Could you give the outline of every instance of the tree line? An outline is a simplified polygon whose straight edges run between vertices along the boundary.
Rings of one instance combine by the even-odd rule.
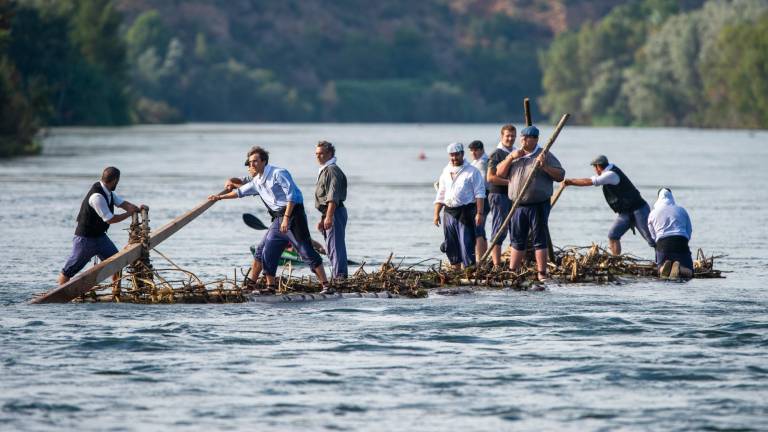
[[[39,151],[34,138],[40,127],[66,125],[117,125],[190,121],[273,122],[500,122],[522,117],[520,100],[526,96],[538,98],[535,107],[554,118],[569,111],[580,124],[766,128],[768,124],[768,0],[632,0],[616,6],[605,17],[557,35],[540,23],[500,14],[456,13],[439,0],[419,2],[404,0],[367,4],[345,1],[323,3],[320,10],[315,2],[224,2],[200,11],[181,11],[179,3],[148,0],[144,9],[127,13],[120,0],[0,0],[0,157]]]

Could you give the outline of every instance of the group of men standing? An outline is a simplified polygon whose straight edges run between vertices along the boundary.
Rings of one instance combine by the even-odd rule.
[[[660,188],[653,211],[623,171],[602,154],[590,162],[596,175],[585,178],[565,178],[565,171],[556,157],[538,146],[539,131],[534,125],[522,129],[519,149],[513,148],[517,130],[514,125],[509,124],[502,126],[500,141],[490,156],[486,155],[481,141],[473,141],[469,146],[474,161],[470,164],[464,161],[463,144],[454,142],[448,146],[449,162],[441,174],[435,199],[434,224],[440,225],[440,210],[445,210],[442,218],[445,241],[445,251],[451,264],[455,267],[474,265],[490,246],[492,262],[495,267],[501,266],[501,247],[505,237],[510,236],[510,247],[509,269],[518,271],[526,254],[530,232],[539,281],[548,279],[547,270],[549,236],[548,221],[554,182],[563,182],[563,186],[601,186],[607,204],[618,215],[608,233],[609,248],[614,255],[621,255],[621,237],[628,231],[637,229],[650,247],[656,249],[656,260],[661,278],[689,278],[693,276],[693,262],[688,244],[692,231],[690,219],[685,209],[676,205],[669,188]],[[485,232],[486,214],[491,214],[493,236],[497,236],[496,241],[489,245]],[[535,168],[536,172],[529,187],[523,191],[523,184]],[[519,206],[509,215],[512,205],[519,196]],[[505,226],[505,219],[511,216],[511,222]]]
[[[625,173],[601,154],[591,162],[596,176],[565,179],[565,172],[557,157],[538,146],[539,130],[534,126],[522,128],[519,148],[513,148],[517,130],[513,124],[502,126],[500,141],[490,156],[486,155],[481,141],[473,141],[469,146],[474,162],[466,161],[463,143],[450,143],[447,148],[449,162],[440,175],[434,205],[434,225],[443,227],[445,252],[452,266],[456,268],[472,266],[489,248],[494,267],[502,266],[501,247],[508,234],[510,239],[509,269],[519,271],[527,250],[530,232],[539,280],[547,280],[548,246],[550,242],[548,224],[554,182],[562,182],[567,186],[601,186],[608,206],[618,215],[608,234],[610,251],[617,256],[621,253],[621,237],[630,229],[637,229],[650,246],[655,248],[660,276],[666,278],[690,278],[693,274],[693,262],[688,244],[693,229],[687,211],[676,204],[669,188],[660,188],[652,211]],[[263,271],[266,281],[266,291],[274,291],[276,273],[282,252],[290,244],[315,274],[327,293],[334,292],[325,272],[321,256],[313,246],[302,194],[288,170],[269,164],[269,152],[255,145],[247,153],[248,176],[225,180],[226,193],[207,197],[212,201],[259,196],[273,220],[261,242],[255,249],[249,280],[254,282]],[[113,166],[104,170],[100,181],[93,184],[83,200],[78,217],[72,252],[58,279],[59,284],[67,283],[94,255],[104,260],[118,252],[106,233],[110,224],[120,222],[139,210],[138,206],[124,200],[115,193],[121,172]],[[348,215],[344,203],[347,197],[347,178],[337,164],[334,144],[321,140],[315,147],[316,161],[320,164],[315,191],[315,206],[320,215],[316,228],[323,236],[334,279],[345,279],[348,275],[345,235]],[[488,214],[495,240],[488,244],[485,227]],[[524,183],[535,169],[532,181],[524,190]],[[509,215],[513,204],[519,197],[519,206]],[[124,208],[125,213],[114,214],[114,207]]]

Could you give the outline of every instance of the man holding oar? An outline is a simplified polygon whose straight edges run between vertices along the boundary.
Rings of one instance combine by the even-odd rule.
[[[450,163],[444,168],[439,180],[437,194],[435,199],[433,224],[440,227],[440,212],[444,207],[443,222],[443,229],[445,241],[445,251],[452,266],[458,269],[463,264],[465,268],[476,263],[475,248],[475,239],[476,227],[482,225],[484,217],[485,181],[481,173],[464,159],[464,148],[462,143],[450,143],[447,148]]]
[[[244,183],[238,178],[228,179],[227,185],[231,187],[240,186],[222,195],[211,195],[208,199],[212,201],[240,198],[251,195],[260,196],[272,218],[272,223],[254,257],[254,266],[262,267],[266,278],[267,291],[275,291],[275,277],[280,257],[286,245],[290,243],[299,254],[302,259],[316,275],[323,286],[325,292],[329,292],[327,281],[321,258],[312,246],[306,215],[303,204],[303,196],[287,170],[268,164],[270,154],[261,147],[255,146],[248,151],[246,164],[252,180]],[[257,274],[254,269],[252,274]]]
[[[347,180],[345,175],[336,163],[335,148],[333,144],[325,140],[318,142],[315,150],[316,158],[320,166],[315,193],[315,206],[322,216],[316,227],[322,233],[325,239],[326,250],[331,264],[333,279],[346,279],[348,275],[347,256],[345,241],[345,231],[347,223],[347,210],[344,205],[347,194]]]
[[[95,256],[103,261],[116,254],[118,250],[106,233],[110,225],[123,221],[134,213],[139,211],[139,207],[123,199],[114,192],[120,179],[120,170],[115,167],[107,167],[103,171],[100,181],[93,184],[83,200],[78,214],[72,253],[58,277],[58,284],[61,285],[67,282],[86,265],[89,260]],[[115,205],[127,211],[118,215],[114,214]],[[117,273],[112,279],[117,279]]]
[[[565,185],[578,186],[601,186],[607,204],[618,215],[608,233],[609,247],[613,255],[621,255],[621,237],[631,228],[636,228],[651,248],[656,246],[647,225],[650,208],[637,189],[621,169],[608,161],[607,156],[600,155],[590,162],[597,175],[586,178],[570,178],[564,180]]]
[[[507,157],[513,149],[513,145],[515,140],[517,131],[515,126],[511,124],[507,124],[501,127],[500,141],[494,151],[489,158],[486,177],[489,185],[488,201],[492,218],[491,229],[493,234],[498,232],[511,208],[512,204],[508,196],[508,188],[509,182],[508,178],[498,175],[497,170],[497,165]],[[490,245],[491,251],[491,256],[494,266],[499,266],[501,262],[501,254],[502,244],[511,230],[508,226],[501,235],[495,244]]]
[[[510,267],[514,272],[519,270],[526,251],[529,230],[533,230],[533,243],[539,280],[547,280],[548,243],[548,219],[551,206],[550,199],[553,193],[553,182],[559,182],[563,180],[565,172],[557,158],[550,152],[545,152],[538,146],[539,130],[534,126],[528,126],[521,131],[521,148],[511,152],[497,167],[497,175],[509,177],[508,198],[514,202],[522,192],[519,207],[513,212],[511,225],[512,229]],[[527,189],[523,190],[528,176],[537,167],[536,173]]]

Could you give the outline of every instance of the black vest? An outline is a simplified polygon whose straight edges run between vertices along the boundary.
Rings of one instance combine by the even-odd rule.
[[[114,212],[114,204],[112,194],[106,195],[99,181],[92,185],[81,204],[80,211],[77,218],[78,223],[76,228],[75,235],[86,237],[98,237],[106,233],[109,227],[108,223],[103,221],[96,211],[89,203],[89,199],[92,194],[98,193],[104,197],[107,202],[110,212]]]
[[[608,204],[613,211],[617,213],[625,213],[632,212],[640,208],[646,204],[639,192],[628,178],[615,164],[610,170],[618,175],[621,181],[616,185],[606,185],[602,186],[603,193]]]

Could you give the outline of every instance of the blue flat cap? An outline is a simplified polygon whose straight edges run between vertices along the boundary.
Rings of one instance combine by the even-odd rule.
[[[529,126],[522,129],[521,134],[522,136],[526,136],[539,137],[539,129],[534,126]]]

